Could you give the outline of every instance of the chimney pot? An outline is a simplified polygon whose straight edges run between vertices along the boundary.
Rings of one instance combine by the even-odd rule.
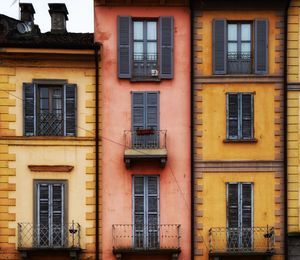
[[[65,4],[63,3],[55,3],[53,4],[48,4],[49,6],[49,13],[51,17],[51,32],[54,33],[65,33],[67,32],[66,27],[66,22],[68,19],[68,11]]]
[[[21,13],[21,20],[24,22],[34,22],[34,17],[35,11],[32,4],[30,3],[20,3],[19,5]]]

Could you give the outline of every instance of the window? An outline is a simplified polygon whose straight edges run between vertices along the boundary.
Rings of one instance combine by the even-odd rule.
[[[67,230],[65,227],[65,204],[66,182],[59,182],[39,181],[35,183],[36,213],[36,235],[35,239],[37,247],[63,247],[67,242]]]
[[[268,68],[268,20],[263,20],[248,21],[244,22],[240,21],[213,20],[213,74],[248,74],[252,73],[261,74],[267,74]]]
[[[133,176],[133,207],[134,229],[134,248],[159,248],[159,176]]]
[[[128,16],[118,16],[118,74],[119,78],[126,78],[134,80],[146,80],[169,79],[173,78],[173,17],[161,17],[158,19],[147,19],[149,20],[134,19]]]
[[[227,186],[227,245],[228,249],[236,250],[240,248],[252,248],[252,238],[253,234],[252,230],[253,214],[253,187],[252,183],[228,183]]]
[[[40,84],[34,83],[23,83],[24,99],[24,131],[26,136],[75,136],[76,132],[76,85],[72,84],[50,84],[44,83]]]
[[[250,140],[254,139],[254,122],[253,117],[254,119],[253,112],[253,93],[227,93],[227,140]]]
[[[160,134],[159,129],[159,92],[132,92],[132,140],[133,148],[138,149],[151,149],[159,148],[159,138]]]

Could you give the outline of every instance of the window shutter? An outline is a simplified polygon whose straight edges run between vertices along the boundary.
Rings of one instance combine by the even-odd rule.
[[[173,58],[174,38],[173,40],[174,34],[174,21],[173,17],[169,16],[162,16],[164,17],[160,17],[159,21],[160,27],[160,78],[163,79],[172,79],[173,77],[174,64],[173,63]]]
[[[230,139],[237,139],[238,137],[238,94],[227,94],[227,138]]]
[[[64,135],[67,136],[76,136],[76,105],[77,107],[76,100],[76,91],[77,87],[76,84],[67,84],[65,85],[64,86]]]
[[[254,56],[255,64],[255,73],[258,74],[264,74],[268,73],[268,21],[266,20],[255,20],[255,48],[255,58]]]
[[[49,216],[50,212],[49,205],[50,207],[49,198],[50,192],[48,184],[38,184],[38,210],[39,208],[38,215],[38,225],[40,225],[40,228],[48,228],[50,223],[49,222]]]
[[[131,61],[132,57],[131,53],[132,27],[132,20],[130,16],[118,16],[118,74],[119,78],[131,78]]]
[[[148,128],[152,128],[156,130],[158,130],[158,123],[159,125],[158,118],[158,113],[159,113],[158,109],[159,99],[159,93],[157,92],[149,92],[147,93],[146,94],[147,110],[146,127]]]
[[[252,226],[252,184],[244,183],[242,185],[242,227],[245,228],[251,228]]]
[[[156,176],[150,177],[150,176],[146,179],[148,179],[148,222],[149,225],[157,225],[158,223],[158,179]]]
[[[253,95],[249,94],[242,94],[242,112],[241,110],[242,118],[242,138],[245,139],[249,139],[253,138]]]
[[[213,73],[216,74],[226,74],[227,66],[227,24],[226,20],[221,19],[223,20],[214,20],[213,23]]]
[[[133,130],[136,130],[138,128],[144,128],[146,127],[145,118],[145,99],[146,93],[144,92],[133,92],[132,95],[132,126]]]
[[[237,228],[239,225],[239,194],[238,189],[239,191],[238,184],[233,184],[229,183],[231,184],[227,184],[227,215],[228,227],[231,228]]]
[[[23,91],[24,99],[23,97],[24,123],[24,132],[25,136],[32,136],[36,135],[36,86],[32,83],[23,83]]]

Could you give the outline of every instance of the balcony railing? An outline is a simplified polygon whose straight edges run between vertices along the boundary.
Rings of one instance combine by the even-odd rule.
[[[166,149],[166,137],[167,131],[165,130],[156,130],[149,128],[151,129],[145,129],[129,130],[125,130],[125,141],[126,149]]]
[[[232,228],[216,227],[209,230],[209,238],[210,254],[227,253],[233,254],[248,253],[263,253],[270,254],[274,251],[275,241],[275,235],[273,227],[263,227],[241,228]]]
[[[133,77],[138,79],[143,78],[154,79],[158,77],[158,55],[155,53],[134,53],[133,62]]]
[[[63,135],[63,114],[61,113],[56,113],[45,112],[41,113],[37,113],[37,135],[40,136],[59,136]]]
[[[162,250],[176,251],[180,252],[180,225],[176,224],[149,225],[148,225],[118,224],[120,225],[113,225],[112,229],[113,233],[113,252],[130,251],[158,251]]]
[[[61,225],[54,225],[50,226],[46,225],[37,225],[30,223],[18,223],[18,250],[27,249],[39,249],[76,248],[80,248],[80,226],[78,223],[74,223]]]
[[[252,57],[251,52],[228,52],[227,57],[227,67],[228,73],[235,74],[247,74],[251,73],[252,69],[251,67],[252,62],[251,61]]]

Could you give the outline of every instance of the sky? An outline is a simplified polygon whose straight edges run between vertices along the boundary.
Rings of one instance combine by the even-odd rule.
[[[19,11],[19,2],[24,3],[32,3],[35,10],[35,24],[38,24],[42,32],[50,31],[51,23],[50,16],[48,10],[49,10],[48,3],[65,3],[69,12],[67,24],[67,32],[93,32],[94,30],[93,0],[0,0],[0,13],[14,18],[18,20],[20,16]]]

